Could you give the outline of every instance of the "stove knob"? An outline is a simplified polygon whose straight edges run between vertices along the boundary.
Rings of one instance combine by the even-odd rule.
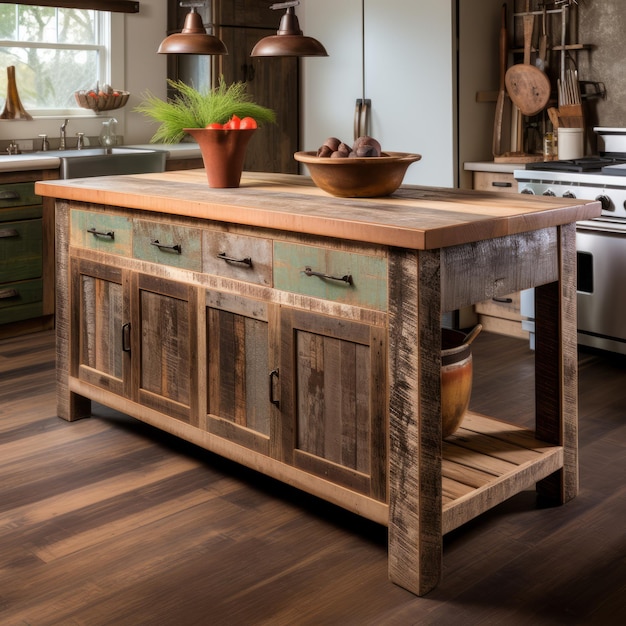
[[[564,198],[575,199],[576,197],[576,196],[573,192],[569,191],[566,191],[563,195]]]
[[[522,194],[531,195],[535,195],[534,191],[532,189],[528,188],[523,188],[520,193]]]
[[[596,197],[595,200],[600,201],[602,208],[603,211],[612,211],[616,210],[610,198],[603,194]]]
[[[545,190],[542,195],[545,196],[555,197],[556,195],[554,191],[550,190]]]

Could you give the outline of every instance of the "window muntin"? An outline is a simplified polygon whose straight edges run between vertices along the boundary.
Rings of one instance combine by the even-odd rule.
[[[78,108],[73,95],[76,90],[93,88],[110,80],[110,56],[109,52],[110,14],[93,10],[73,9],[6,4],[0,4],[0,92],[6,92],[6,67],[15,65],[18,90],[23,106],[33,115],[51,115],[69,112],[73,109],[82,114],[83,110]]]

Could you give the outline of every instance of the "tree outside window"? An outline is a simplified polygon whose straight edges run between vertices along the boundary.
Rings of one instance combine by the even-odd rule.
[[[107,13],[83,9],[68,9],[8,4],[0,4],[0,93],[6,93],[7,67],[14,65],[20,98],[27,111],[42,114],[78,108],[74,98],[74,91],[93,88],[106,81],[107,63],[107,48],[102,42],[108,17]]]

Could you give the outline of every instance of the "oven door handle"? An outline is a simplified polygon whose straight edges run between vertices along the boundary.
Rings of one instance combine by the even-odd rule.
[[[577,230],[600,232],[622,235],[626,235],[626,221],[621,221],[609,218],[604,218],[600,217],[595,219],[586,221],[581,221],[577,222]]]

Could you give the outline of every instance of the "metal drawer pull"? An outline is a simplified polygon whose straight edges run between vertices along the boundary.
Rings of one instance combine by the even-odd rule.
[[[19,292],[15,289],[4,289],[0,290],[0,299],[8,299],[13,298],[19,296]]]
[[[126,323],[122,325],[122,352],[131,352],[130,341],[130,335],[131,323]]]
[[[169,245],[165,244],[161,244],[158,240],[153,240],[155,241],[151,241],[151,245],[157,246],[160,250],[171,250],[179,254],[182,254],[182,248],[180,244]]]
[[[353,280],[352,275],[346,275],[339,277],[329,275],[314,271],[310,267],[306,267],[303,271],[304,274],[308,276],[315,276],[319,277],[323,279],[327,279],[345,282],[349,284],[349,285],[353,285]]]
[[[512,187],[512,183],[511,182],[499,181],[493,181],[491,185],[495,187],[508,188]]]
[[[4,190],[5,191],[0,191],[0,200],[19,200],[21,195],[17,192]]]
[[[493,296],[492,301],[499,303],[510,304],[513,302],[512,298],[502,297],[494,297]]]
[[[274,397],[274,378],[279,379],[279,370],[274,368],[269,374],[269,394],[270,402],[279,408],[279,400]]]
[[[14,229],[4,229],[0,230],[0,238],[9,238],[18,237],[19,235],[18,231]]]
[[[112,231],[105,232],[99,231],[92,227],[87,230],[87,232],[97,237],[107,237],[111,239],[114,239],[114,232]]]
[[[216,256],[228,263],[236,263],[243,264],[251,268],[253,264],[251,257],[242,258],[240,259],[228,256],[226,253],[220,253]]]

